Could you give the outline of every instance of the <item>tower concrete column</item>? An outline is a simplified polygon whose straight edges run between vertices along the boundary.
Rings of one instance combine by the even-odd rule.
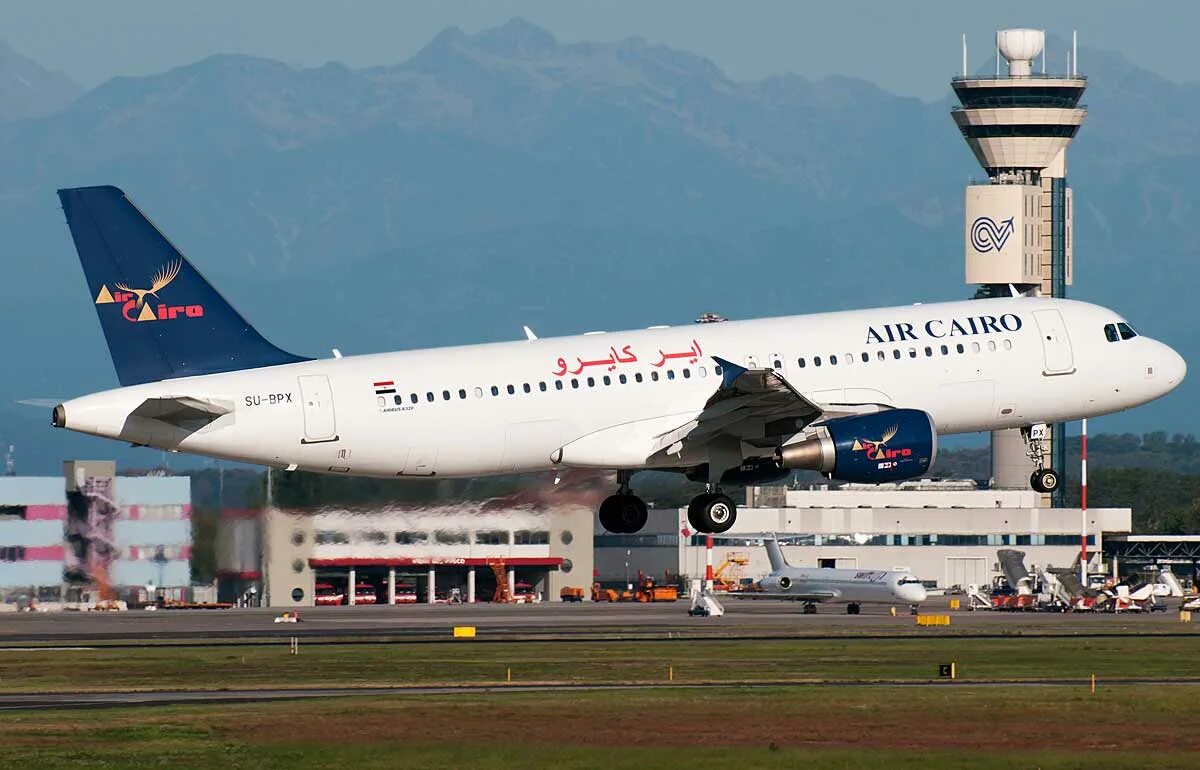
[[[389,606],[394,605],[395,603],[395,592],[396,584],[395,580],[396,574],[395,567],[389,567],[388,571],[387,588],[387,601]]]
[[[356,570],[353,566],[348,569],[347,588],[347,603],[352,606],[356,604],[355,598],[356,574]]]
[[[432,604],[436,598],[436,568],[430,565],[427,575],[427,603]]]
[[[468,567],[467,580],[467,603],[476,603],[476,570],[474,566]]]

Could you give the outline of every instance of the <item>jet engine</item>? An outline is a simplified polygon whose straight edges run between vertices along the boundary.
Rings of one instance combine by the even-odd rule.
[[[927,471],[936,457],[937,439],[936,430],[929,414],[923,411],[910,409],[893,409],[880,412],[832,419],[813,427],[811,432],[799,441],[779,447],[774,455],[778,468],[820,471],[833,479],[862,483],[882,483],[918,477]]]

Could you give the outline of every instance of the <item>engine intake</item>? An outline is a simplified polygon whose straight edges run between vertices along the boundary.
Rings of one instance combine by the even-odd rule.
[[[923,411],[910,409],[894,409],[876,413],[832,419],[818,426],[819,432],[795,443],[779,447],[774,458],[780,468],[820,471],[833,479],[862,483],[879,483],[919,477],[927,471],[936,457],[937,441],[936,430],[929,414]]]

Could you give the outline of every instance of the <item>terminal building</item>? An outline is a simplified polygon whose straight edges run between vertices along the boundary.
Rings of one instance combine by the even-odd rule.
[[[496,596],[499,581],[505,583],[509,594],[528,601],[557,599],[563,586],[586,588],[592,583],[593,508],[574,505],[551,507],[506,507],[465,504],[452,506],[412,509],[393,507],[363,510],[335,509],[298,513],[272,508],[262,512],[230,511],[222,519],[218,535],[218,590],[221,600],[245,604],[262,603],[278,607],[302,607],[322,603],[430,603],[453,600],[465,602],[490,601]]]
[[[987,586],[999,571],[997,549],[1014,548],[1025,552],[1027,565],[1067,567],[1080,555],[1080,509],[1041,508],[1038,493],[1031,490],[980,489],[973,481],[922,481],[892,484],[794,489],[779,487],[750,488],[733,529],[713,539],[713,564],[736,564],[741,578],[758,580],[770,571],[762,539],[779,538],[790,563],[794,566],[908,570],[932,588]],[[598,580],[625,583],[643,574],[660,579],[696,579],[704,577],[706,536],[689,531],[685,508],[671,515],[652,515],[646,529],[635,535],[609,535],[597,526],[595,557]],[[1131,509],[1088,509],[1089,561],[1102,549],[1106,536],[1130,534],[1132,523]]]
[[[43,603],[85,601],[89,598],[144,600],[148,585],[160,596],[179,599],[190,585],[191,531],[191,485],[189,477],[151,476],[133,477],[117,476],[113,462],[84,461],[64,463],[64,476],[36,477],[0,476],[0,604],[31,600]]]

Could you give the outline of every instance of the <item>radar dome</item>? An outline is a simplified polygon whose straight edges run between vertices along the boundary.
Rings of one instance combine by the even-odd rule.
[[[1044,31],[1040,30],[1018,28],[1002,30],[997,33],[997,42],[1000,53],[1007,61],[1009,65],[1009,75],[1013,77],[1029,76],[1032,71],[1032,62],[1044,49],[1045,35]]]

